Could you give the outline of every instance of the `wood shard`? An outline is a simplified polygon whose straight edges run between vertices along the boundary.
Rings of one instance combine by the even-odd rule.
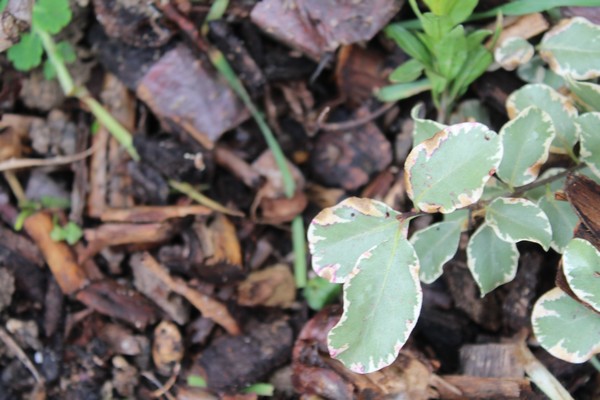
[[[43,212],[39,212],[30,216],[25,220],[24,227],[27,233],[39,248],[52,273],[64,294],[70,295],[88,285],[88,279],[83,270],[77,262],[74,254],[72,250],[66,243],[54,241],[50,236],[54,226],[52,218],[48,213]]]
[[[100,219],[105,222],[118,222],[141,223],[160,223],[172,218],[176,218],[194,215],[208,215],[212,214],[212,210],[204,206],[198,205],[192,206],[140,206],[123,209],[108,209],[101,213]]]

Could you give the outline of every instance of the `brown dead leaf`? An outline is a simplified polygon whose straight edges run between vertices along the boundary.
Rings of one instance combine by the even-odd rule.
[[[238,304],[251,307],[257,306],[278,307],[288,308],[293,304],[296,296],[296,290],[294,278],[288,266],[284,264],[278,264],[250,274],[249,277],[238,286]]]

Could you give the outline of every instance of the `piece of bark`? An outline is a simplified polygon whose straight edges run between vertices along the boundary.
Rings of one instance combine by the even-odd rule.
[[[32,241],[25,237],[24,235],[20,235],[0,224],[0,236],[2,239],[1,246],[5,247],[11,251],[17,253],[24,258],[30,263],[40,268],[44,266],[44,259],[42,254],[38,248],[34,245]]]
[[[238,303],[243,306],[256,307],[256,306],[279,307],[287,308],[292,306],[296,297],[296,289],[294,277],[290,270],[289,266],[282,264],[278,264],[259,271],[251,273],[248,278],[239,284],[238,289]]]
[[[192,373],[197,373],[205,378],[209,388],[217,391],[231,393],[242,389],[253,383],[263,380],[269,373],[285,363],[289,358],[293,342],[293,332],[287,321],[279,320],[271,323],[259,323],[246,327],[248,334],[237,336],[223,336],[214,341],[211,345],[204,350],[192,368]]]
[[[172,374],[176,365],[180,363],[184,355],[184,351],[182,337],[176,325],[168,321],[163,321],[155,327],[152,348],[152,358],[156,369],[159,374],[164,376],[168,376]]]
[[[13,45],[19,42],[22,33],[26,31],[30,27],[31,21],[32,11],[34,0],[8,0],[8,1],[0,17],[0,52],[3,52]]]
[[[515,18],[506,18],[501,33],[496,42],[496,47],[500,46],[507,38],[518,37],[525,39],[530,39],[546,31],[551,26],[541,13],[531,13]],[[495,26],[490,26],[490,29],[495,29]]]
[[[52,337],[63,321],[64,317],[65,309],[63,308],[65,300],[64,296],[60,288],[55,279],[51,278],[48,279],[44,301],[44,318],[43,322],[44,332],[46,337]]]
[[[147,104],[158,117],[167,123],[175,126],[182,130],[207,149],[212,149],[214,144],[224,132],[238,125],[248,117],[248,112],[232,90],[214,71],[206,62],[195,58],[190,50],[183,46],[178,46],[168,52],[155,64],[148,71],[141,80],[136,90],[138,97]]]
[[[144,330],[148,325],[154,323],[158,317],[156,309],[152,305],[147,299],[134,290],[125,287],[111,280],[105,280],[92,283],[77,293],[75,298],[90,308],[102,314],[119,319],[128,323],[140,330]]]
[[[140,47],[158,47],[167,43],[174,34],[165,24],[161,15],[153,10],[151,3],[143,2],[133,2],[125,0],[93,0],[95,14],[96,18],[102,25],[108,36],[122,41],[130,45]]]
[[[245,47],[245,42],[239,39],[227,23],[222,20],[216,20],[209,23],[210,30],[208,35],[211,41],[223,54],[227,59],[241,81],[248,90],[252,97],[256,97],[262,93],[266,80],[262,72],[255,61],[250,55]]]
[[[264,0],[256,5],[252,11],[250,16],[253,22],[266,32],[281,41],[317,60],[326,52],[330,52],[336,50],[338,46],[369,40],[383,28],[398,11],[402,5],[403,1],[379,0],[372,2],[351,2],[343,0],[324,2],[317,0],[296,0],[289,2],[283,2],[275,0]]]
[[[193,229],[199,239],[200,247],[204,256],[201,263],[192,263],[193,273],[203,280],[213,283],[222,284],[243,279],[246,275],[246,271],[243,265],[242,258],[242,251],[235,227],[228,217],[218,212],[211,221],[196,221],[193,226]]]
[[[206,216],[212,214],[213,210],[201,205],[194,205],[190,206],[140,206],[124,209],[105,209],[100,215],[100,219],[104,222],[117,222],[140,223],[160,223],[172,218],[179,218],[192,215],[201,215]]]
[[[571,174],[566,178],[565,188],[565,192],[569,201],[582,222],[595,237],[600,238],[600,185],[595,182],[591,179],[582,175]]]
[[[26,218],[24,225],[25,230],[39,248],[57,282],[64,294],[70,295],[83,288],[88,284],[88,279],[83,270],[78,263],[72,250],[66,243],[54,241],[50,236],[54,226],[52,218],[48,213],[42,212],[38,212]]]
[[[148,165],[144,162],[137,163],[132,161],[127,164],[127,171],[132,180],[133,184],[131,190],[138,203],[149,205],[166,205],[170,191],[170,188],[165,178],[161,175],[159,171]]]
[[[479,290],[470,273],[464,264],[456,261],[451,261],[446,265],[446,269],[443,276],[457,308],[465,312],[471,319],[485,328],[492,331],[498,330],[501,322],[500,307],[497,297],[492,294],[482,298],[480,297]]]
[[[363,104],[373,96],[374,90],[385,86],[389,84],[387,77],[390,72],[390,68],[386,68],[383,54],[373,49],[366,49],[357,45],[352,45],[348,46],[343,46],[338,53],[335,74],[336,81],[340,94],[349,101],[352,105],[357,106]]]
[[[486,399],[505,400],[534,399],[536,398],[527,379],[491,378],[476,377],[463,375],[445,375],[441,377],[445,384],[438,384],[436,388],[439,394],[439,399],[454,400],[482,400]],[[454,389],[458,389],[458,391],[448,389],[448,385]]]
[[[161,265],[147,252],[142,254],[137,254],[133,256],[132,263],[139,263],[147,268],[162,281],[168,286],[170,290],[183,296],[196,308],[201,312],[204,317],[210,318],[227,330],[230,334],[235,335],[239,334],[240,329],[237,323],[230,314],[225,305],[207,295],[203,294],[188,286],[185,282],[178,278],[171,277],[166,269]]]
[[[140,292],[150,299],[168,315],[172,320],[183,326],[189,320],[189,308],[187,304],[180,295],[172,293],[168,286],[154,274],[142,265],[137,258],[131,260],[130,264],[133,274],[133,284]]]
[[[0,268],[0,312],[2,311],[10,305],[12,301],[12,297],[15,290],[15,280],[14,276],[10,271],[5,268]]]
[[[492,343],[480,345],[463,345],[460,351],[461,365],[461,369],[464,375],[481,377],[500,378],[509,378],[522,379],[524,376],[524,368],[517,354],[518,350],[516,344],[501,344]]]
[[[217,146],[214,151],[216,163],[229,171],[242,181],[247,186],[252,189],[257,188],[262,180],[261,175],[250,166],[245,160],[240,157],[233,151],[223,146]]]
[[[349,190],[355,190],[368,183],[371,176],[387,167],[392,161],[391,144],[374,123],[369,123],[364,126],[343,132],[327,132],[321,133],[316,142],[310,160],[310,167],[317,179],[328,186],[340,187]]]
[[[523,82],[513,73],[499,69],[499,70],[485,74],[474,82],[472,86],[475,91],[482,102],[488,105],[494,110],[502,115],[506,115],[506,108],[505,106],[508,96],[522,86]]]

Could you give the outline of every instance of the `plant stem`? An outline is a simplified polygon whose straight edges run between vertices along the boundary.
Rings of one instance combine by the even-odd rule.
[[[113,136],[126,150],[135,161],[139,161],[140,157],[133,145],[131,134],[98,102],[92,97],[84,87],[80,87],[75,84],[62,58],[57,51],[56,46],[50,34],[44,30],[34,27],[34,32],[40,37],[42,44],[50,62],[54,68],[61,87],[66,96],[71,96],[75,97],[88,106],[91,112],[98,120],[102,124],[106,127]]]
[[[596,357],[598,356],[593,356],[589,361],[595,368],[600,374],[600,360]]]
[[[508,197],[516,197],[521,195],[528,191],[541,186],[551,183],[564,177],[585,167],[585,163],[580,163],[567,169],[555,175],[546,178],[520,187],[509,194],[508,193]],[[506,197],[504,196],[498,196],[501,197]]]
[[[537,385],[551,400],[574,400],[569,393],[541,362],[533,355],[524,342],[521,342],[518,346],[520,358],[523,364],[525,371],[535,385]]]
[[[282,175],[285,196],[291,198],[294,196],[296,188],[287,160],[273,133],[262,115],[252,101],[243,85],[221,52],[215,49],[208,49],[208,55],[215,68],[220,72],[248,109],[259,127],[274,157],[276,163]],[[295,217],[292,223],[292,239],[294,255],[294,272],[297,288],[303,288],[306,284],[306,248],[304,226],[301,215]]]

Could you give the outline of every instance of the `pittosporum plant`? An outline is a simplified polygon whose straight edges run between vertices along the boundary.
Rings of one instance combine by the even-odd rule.
[[[422,303],[421,282],[431,283],[442,274],[443,266],[457,251],[461,232],[472,231],[467,247],[467,264],[483,296],[515,277],[519,256],[516,242],[529,241],[565,254],[565,273],[574,292],[597,311],[600,286],[597,282],[600,255],[588,242],[571,238],[578,219],[568,203],[556,200],[553,193],[562,188],[567,170],[551,169],[539,174],[550,152],[570,155],[577,167],[600,178],[600,84],[578,81],[600,77],[600,27],[575,17],[559,25],[544,36],[539,48],[541,56],[555,73],[567,80],[571,94],[565,96],[546,84],[528,84],[509,96],[506,106],[510,120],[496,133],[481,123],[471,122],[448,126],[433,121],[417,118],[418,110],[414,110],[414,147],[405,161],[404,170],[406,191],[417,211],[401,213],[376,200],[349,198],[317,215],[309,227],[308,237],[315,273],[332,282],[343,283],[343,316],[327,337],[330,354],[355,372],[366,373],[385,367],[394,361],[416,323]],[[557,288],[540,298],[534,313],[534,330],[540,343],[556,356],[575,362],[585,361],[600,350],[600,314],[570,299]],[[424,213],[442,213],[445,219],[415,233],[409,240],[407,233],[410,220]],[[568,339],[560,339],[564,333],[565,321],[569,321]],[[573,149],[579,142],[579,153]]]

